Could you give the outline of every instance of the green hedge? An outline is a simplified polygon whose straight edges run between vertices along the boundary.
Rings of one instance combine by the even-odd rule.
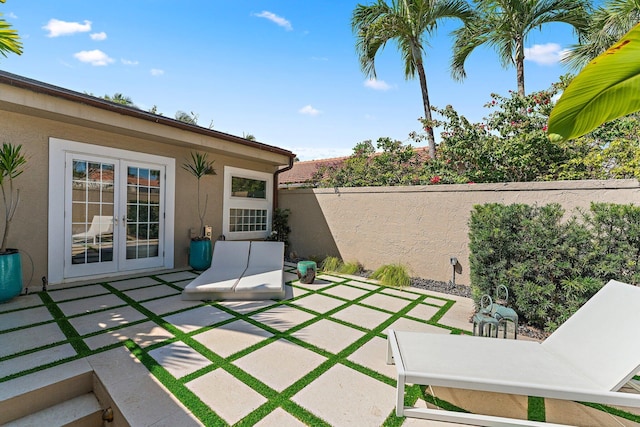
[[[497,285],[503,284],[509,289],[511,305],[527,323],[552,332],[611,278],[634,284],[640,283],[639,259],[640,253],[640,206],[593,203],[589,212],[578,212],[567,219],[564,209],[558,204],[550,204],[545,206],[488,204],[475,206],[470,217],[470,271],[473,296],[476,301],[485,293],[494,294]]]

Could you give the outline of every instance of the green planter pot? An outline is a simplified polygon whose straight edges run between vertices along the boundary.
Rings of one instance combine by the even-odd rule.
[[[9,253],[0,255],[0,303],[6,302],[19,295],[22,291],[22,268],[20,255],[17,249],[8,249]]]
[[[211,264],[212,254],[212,244],[211,240],[192,240],[190,244],[189,261],[189,265],[195,270],[201,271],[205,270],[209,268]]]

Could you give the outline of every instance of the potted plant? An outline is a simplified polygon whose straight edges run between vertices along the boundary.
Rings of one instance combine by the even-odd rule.
[[[201,206],[200,179],[207,175],[217,175],[213,166],[214,160],[208,161],[206,153],[191,152],[191,160],[183,164],[183,168],[197,178],[197,206],[200,222],[199,234],[191,239],[189,255],[189,265],[194,269],[200,271],[204,270],[210,267],[212,255],[212,244],[210,238],[204,236],[204,218],[206,213],[208,201],[208,194],[205,193],[204,206]]]
[[[0,153],[0,187],[4,209],[4,229],[0,243],[0,302],[5,302],[20,294],[22,290],[22,268],[20,255],[17,249],[7,248],[10,226],[20,201],[20,189],[15,189],[13,180],[23,173],[26,163],[26,159],[22,152],[22,146],[3,143]]]

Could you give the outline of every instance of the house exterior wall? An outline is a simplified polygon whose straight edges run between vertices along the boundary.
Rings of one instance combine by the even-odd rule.
[[[279,190],[279,208],[290,208],[289,224],[292,229],[290,236],[290,250],[302,257],[315,257],[322,259],[328,255],[337,256],[346,261],[358,261],[371,271],[384,264],[401,263],[408,266],[412,276],[443,281],[451,281],[453,274],[450,257],[457,257],[462,271],[456,271],[456,284],[469,285],[468,223],[473,205],[491,203],[511,204],[516,203],[545,205],[551,203],[560,203],[570,215],[577,208],[588,209],[591,202],[640,203],[640,184],[635,180],[545,182],[395,187]]]
[[[205,224],[212,225],[214,238],[221,234],[222,218],[223,171],[225,165],[273,174],[278,167],[274,163],[287,164],[287,158],[269,153],[263,154],[256,148],[239,147],[237,156],[223,154],[228,149],[233,149],[233,145],[226,141],[219,141],[210,137],[196,136],[197,144],[193,141],[194,137],[190,132],[176,129],[167,129],[167,133],[171,133],[171,139],[150,136],[142,137],[145,133],[122,131],[129,126],[134,126],[141,121],[122,116],[123,128],[113,128],[86,125],[82,122],[68,123],[55,117],[47,118],[35,117],[30,111],[20,112],[3,110],[0,102],[0,122],[4,124],[0,141],[23,145],[24,152],[28,159],[26,171],[15,182],[21,190],[21,202],[11,227],[9,238],[9,247],[15,247],[27,254],[23,257],[24,285],[41,287],[41,278],[47,276],[48,194],[48,155],[49,137],[174,158],[176,162],[175,238],[174,267],[188,267],[188,251],[190,239],[190,228],[199,228],[199,219],[196,206],[197,194],[196,179],[181,167],[190,156],[191,151],[209,152],[209,160],[213,159],[217,175],[204,177],[201,181],[202,194],[209,194],[209,198]],[[33,279],[27,283],[32,274],[29,258],[33,261]],[[178,145],[175,141],[180,139],[191,142]],[[253,159],[248,158],[253,151]]]

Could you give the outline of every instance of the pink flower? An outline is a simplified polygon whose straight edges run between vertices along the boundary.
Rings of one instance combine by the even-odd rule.
[[[542,129],[545,133],[546,132],[548,128],[545,124],[545,127],[544,125]]]
[[[437,184],[441,181],[441,177],[436,175],[437,176],[432,177],[430,180],[431,183],[433,184]]]

